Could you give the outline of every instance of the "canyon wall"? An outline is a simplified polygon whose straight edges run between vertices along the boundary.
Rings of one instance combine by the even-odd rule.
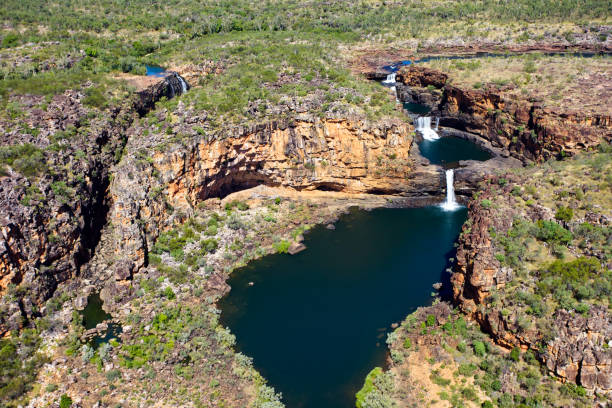
[[[112,260],[114,267],[106,268],[101,264],[91,276],[103,277],[106,271],[113,271],[117,280],[127,279],[146,263],[147,246],[154,241],[158,234],[177,219],[184,220],[192,214],[197,205],[210,198],[222,198],[233,192],[253,187],[260,184],[293,188],[299,191],[318,190],[346,193],[393,194],[407,195],[436,194],[441,190],[441,176],[435,168],[418,170],[411,156],[413,141],[409,125],[393,120],[372,123],[358,119],[322,119],[303,116],[299,119],[269,122],[263,125],[226,129],[213,135],[199,135],[185,142],[164,144],[164,134],[149,132],[146,128],[135,126],[126,147],[127,153],[114,170],[115,177],[109,190],[113,205],[109,214],[110,226],[103,247],[105,261]],[[184,108],[181,115],[183,120],[174,124],[173,133],[189,133],[199,122],[193,119],[194,112]]]
[[[518,278],[516,270],[502,263],[495,255],[504,251],[496,245],[492,232],[503,234],[510,229],[516,216],[524,216],[512,200],[512,180],[507,186],[499,188],[496,177],[485,181],[477,200],[471,200],[468,206],[469,214],[460,236],[451,282],[454,302],[465,314],[478,322],[483,330],[491,335],[497,343],[507,348],[518,347],[533,350],[551,373],[563,379],[578,383],[587,389],[608,394],[612,392],[612,352],[607,343],[612,337],[612,315],[606,307],[600,305],[592,306],[585,315],[560,308],[554,310],[546,328],[533,323],[526,329],[521,326],[521,320],[532,317],[523,315],[519,306],[523,302],[516,292],[509,293],[507,300],[499,294],[508,283],[516,279],[538,280],[533,271],[529,277]],[[533,221],[554,219],[552,211],[535,203],[525,215]],[[482,204],[495,201],[497,209]]]
[[[409,66],[399,70],[396,77],[398,97],[404,102],[424,104],[432,109],[432,115],[440,117],[440,125],[451,127],[478,135],[490,142],[494,146],[523,161],[541,161],[567,154],[570,155],[582,150],[599,145],[603,140],[612,141],[612,116],[607,114],[585,114],[578,111],[570,111],[546,107],[537,102],[532,102],[526,97],[522,99],[510,99],[503,96],[503,89],[465,89],[448,84],[448,75],[425,67]]]
[[[442,188],[442,175],[436,167],[419,166],[415,161],[411,126],[397,120],[368,121],[359,117],[338,117],[321,119],[307,114],[251,126],[231,126],[211,130],[206,114],[181,104],[172,113],[163,108],[155,111],[161,125],[151,125],[145,115],[160,97],[175,94],[178,84],[173,74],[164,79],[139,78],[141,88],[119,106],[95,112],[83,104],[84,95],[70,90],[55,98],[47,111],[38,110],[34,100],[29,108],[35,114],[29,128],[43,129],[36,137],[17,129],[11,144],[30,142],[44,151],[45,171],[37,177],[28,179],[14,170],[0,180],[4,192],[1,207],[3,227],[0,243],[0,295],[11,294],[2,300],[3,313],[0,322],[0,333],[21,328],[54,292],[58,284],[78,275],[100,284],[111,278],[112,286],[127,281],[146,263],[149,247],[160,232],[175,220],[188,218],[197,205],[208,198],[223,197],[235,191],[262,184],[304,190],[320,190],[346,193],[393,194],[408,196],[437,195]],[[59,144],[57,149],[47,149],[53,143]]]
[[[4,157],[16,157],[10,166],[0,172],[0,298],[0,334],[23,327],[29,317],[38,315],[43,302],[52,296],[58,284],[76,276],[93,255],[101,236],[110,203],[107,193],[111,177],[111,168],[122,156],[127,138],[128,129],[141,114],[152,108],[157,100],[163,96],[175,95],[181,86],[174,72],[164,78],[145,79],[146,84],[136,94],[129,94],[107,109],[97,109],[87,100],[87,88],[83,91],[68,90],[46,102],[43,96],[29,95],[13,96],[11,101],[21,107],[23,117],[5,117],[0,123],[0,127],[7,130],[1,136]]]

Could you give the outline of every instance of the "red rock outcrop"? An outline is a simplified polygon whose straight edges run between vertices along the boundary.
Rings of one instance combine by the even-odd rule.
[[[213,136],[196,136],[186,144],[170,144],[162,150],[155,148],[161,135],[152,133],[149,137],[130,137],[127,147],[128,153],[115,170],[115,177],[110,187],[110,195],[113,205],[109,214],[113,230],[105,244],[106,258],[120,260],[120,266],[127,262],[135,272],[146,262],[147,243],[153,242],[159,232],[179,214],[188,216],[199,202],[210,197],[223,197],[232,192],[261,184],[288,187],[298,190],[321,190],[354,193],[420,195],[427,192],[434,194],[441,190],[441,176],[434,167],[418,171],[410,155],[413,143],[409,125],[394,120],[373,123],[357,119],[316,119],[302,116],[301,119],[225,130]],[[193,123],[176,123],[175,133],[188,132]],[[149,148],[151,155],[145,162],[138,153]],[[143,129],[134,127],[131,131],[143,135]],[[193,113],[184,112],[186,119]]]
[[[565,154],[574,154],[581,150],[599,145],[603,140],[612,141],[612,116],[607,114],[587,114],[575,111],[555,110],[527,100],[506,99],[501,90],[493,89],[478,90],[460,88],[446,83],[444,74],[422,67],[409,66],[401,69],[397,75],[399,97],[402,101],[423,103],[432,107],[435,114],[441,117],[440,124],[476,134],[489,141],[495,147],[503,149],[513,156],[522,160],[542,161]]]
[[[511,196],[510,191],[512,187],[508,185],[499,192],[497,183],[490,184],[486,181],[477,200],[472,200],[468,206],[469,214],[460,236],[451,282],[454,302],[464,313],[478,322],[483,329],[500,345],[510,348],[517,346],[535,350],[550,372],[566,380],[575,382],[590,390],[606,393],[612,392],[612,352],[607,343],[612,337],[612,315],[605,307],[595,306],[590,309],[587,316],[561,309],[557,310],[551,318],[554,335],[553,339],[545,339],[542,331],[537,327],[531,327],[525,330],[520,328],[518,322],[522,317],[516,309],[508,304],[502,312],[502,306],[493,306],[489,303],[491,292],[495,289],[501,289],[515,277],[512,268],[503,266],[495,256],[496,251],[491,234],[492,230],[502,234],[510,228],[518,210],[513,210],[512,202],[503,203]],[[535,205],[531,210],[534,219],[551,219],[552,215],[543,207]],[[494,200],[503,211],[482,205],[483,200]]]

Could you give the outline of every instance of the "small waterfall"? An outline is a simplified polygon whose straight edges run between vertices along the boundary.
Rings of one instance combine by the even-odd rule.
[[[416,120],[416,130],[422,135],[425,140],[435,140],[439,139],[439,135],[431,127],[431,117],[418,117]],[[437,123],[436,125],[436,131],[437,129]]]
[[[185,80],[177,73],[173,71],[168,71],[168,73],[165,77],[165,80],[167,88],[167,92],[166,96],[169,98],[173,98],[177,95],[181,95],[187,92],[189,86]]]
[[[179,75],[177,73],[177,76],[181,85],[182,93],[183,94],[187,92],[188,88],[186,81]]]
[[[450,169],[445,171],[446,177],[446,198],[445,202],[440,205],[446,211],[453,211],[459,208],[461,206],[457,203],[454,188],[454,170]]]
[[[440,118],[438,117],[436,117],[436,122],[435,131],[437,132],[439,129],[439,124]]]
[[[388,74],[386,78],[383,82],[381,83],[390,85],[396,83],[396,73],[390,73],[392,74]]]

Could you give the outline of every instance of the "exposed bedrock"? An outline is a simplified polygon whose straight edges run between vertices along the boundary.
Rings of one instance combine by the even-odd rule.
[[[490,231],[507,231],[515,215],[510,204],[502,214],[479,204],[483,200],[495,197],[498,201],[511,196],[509,187],[502,187],[502,191],[493,191],[500,188],[497,184],[486,184],[477,201],[473,199],[468,206],[468,219],[460,236],[451,282],[455,304],[470,317],[476,320],[485,331],[489,333],[498,344],[509,348],[517,346],[534,350],[550,372],[565,380],[573,381],[588,389],[609,394],[612,390],[612,350],[607,346],[612,336],[612,316],[604,306],[593,306],[585,316],[578,313],[570,313],[561,309],[555,312],[550,326],[554,329],[554,339],[545,339],[541,329],[535,326],[523,331],[519,326],[520,314],[510,306],[504,310],[488,302],[493,290],[502,288],[514,278],[514,270],[502,265],[496,257]],[[552,219],[554,214],[536,204],[530,211],[532,219]]]
[[[396,77],[398,97],[401,101],[428,105],[432,110],[432,115],[440,116],[440,125],[454,128],[476,134],[489,141],[492,145],[523,161],[540,161],[566,154],[573,154],[581,150],[598,145],[604,140],[610,141],[612,137],[612,119],[610,115],[602,114],[586,114],[576,111],[557,110],[526,99],[505,99],[498,89],[478,90],[461,88],[448,84],[446,75],[433,69],[417,66],[408,66],[399,70]]]
[[[29,144],[40,150],[35,159],[40,170],[38,176],[28,178],[10,167],[5,175],[0,175],[0,301],[0,335],[9,330],[19,330],[30,316],[35,316],[42,305],[54,292],[58,284],[76,276],[93,255],[99,241],[111,202],[107,196],[111,166],[120,158],[127,139],[127,130],[144,108],[151,108],[160,97],[170,95],[172,87],[181,86],[177,76],[171,74],[165,78],[151,80],[134,96],[104,111],[97,111],[83,103],[84,93],[70,90],[54,97],[45,110],[38,108],[45,97],[28,95],[15,97],[28,114],[20,125],[0,122],[0,127],[11,130],[2,135],[2,144],[7,146]],[[15,289],[8,298],[4,296],[10,287]]]
[[[163,144],[166,134],[152,134],[142,138],[142,129],[136,126],[130,130],[133,134],[127,145],[127,153],[114,170],[115,176],[110,188],[113,205],[109,214],[110,226],[106,229],[100,256],[90,266],[90,274],[101,282],[106,279],[105,272],[114,274],[115,278],[108,280],[112,286],[121,286],[121,282],[146,265],[146,255],[148,248],[160,232],[175,220],[189,217],[195,207],[205,199],[225,196],[236,191],[253,187],[260,184],[290,188],[300,191],[317,190],[347,193],[391,194],[405,196],[438,195],[442,189],[442,174],[436,166],[419,165],[411,156],[413,142],[410,125],[394,120],[373,123],[357,119],[320,119],[303,115],[292,120],[270,122],[263,125],[225,129],[212,136],[197,136],[183,144],[168,144],[164,149],[154,148]],[[183,122],[176,124],[173,133],[187,132],[198,123],[192,111],[185,109]],[[142,151],[149,151],[149,159],[143,159]]]

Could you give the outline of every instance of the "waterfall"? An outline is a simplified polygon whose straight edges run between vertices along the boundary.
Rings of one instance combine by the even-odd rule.
[[[187,92],[189,86],[185,80],[177,73],[173,71],[168,71],[168,73],[165,77],[165,82],[167,89],[167,95],[166,95],[169,99],[174,97],[177,95],[181,95]]]
[[[188,88],[186,81],[179,75],[177,73],[177,76],[181,85],[182,92],[181,93],[183,94],[187,92]]]
[[[439,117],[436,117],[436,123],[435,130],[437,133],[439,126],[439,121],[440,121]]]
[[[456,200],[454,189],[454,170],[450,169],[446,171],[446,198],[445,202],[440,205],[446,211],[454,211],[460,207]]]
[[[439,135],[431,127],[431,117],[418,117],[416,121],[416,130],[422,135],[425,140],[435,140],[439,139]],[[437,124],[436,129],[437,131]]]
[[[396,80],[396,73],[390,73],[392,74],[388,74],[385,80],[381,82],[384,84],[395,84]]]

